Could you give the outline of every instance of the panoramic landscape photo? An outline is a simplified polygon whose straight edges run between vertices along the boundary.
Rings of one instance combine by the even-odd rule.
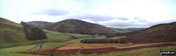
[[[176,0],[0,0],[0,56],[176,56]]]

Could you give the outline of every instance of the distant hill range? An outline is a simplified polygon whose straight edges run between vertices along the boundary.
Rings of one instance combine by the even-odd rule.
[[[26,22],[29,24],[35,27],[37,27],[43,29],[47,26],[53,23],[49,22],[39,21],[29,21],[31,22]]]
[[[75,33],[90,34],[112,34],[117,33],[117,35],[128,35],[126,34],[122,34],[125,33],[136,31],[139,31],[144,29],[146,28],[132,28],[122,29],[114,28],[110,28],[100,25],[96,24],[83,21],[76,19],[69,19],[61,21],[55,23],[40,21],[32,21],[27,23],[34,26],[34,27],[38,27],[42,29],[46,29],[59,32],[71,33]]]
[[[130,32],[139,31],[146,29],[147,28],[129,28],[125,29],[113,28],[115,29],[117,33],[126,33]]]
[[[126,30],[131,32],[136,31],[138,31],[146,29],[147,28],[128,28],[126,29],[116,29],[119,30]]]
[[[130,42],[137,43],[146,43],[161,42],[176,42],[176,22],[172,22],[174,23],[168,23],[156,25],[142,31],[140,31],[134,34],[128,35],[127,38]]]
[[[59,32],[71,33],[75,33],[88,34],[114,34],[115,32],[116,31],[112,29],[101,25],[96,24],[83,21],[76,19],[68,19],[58,22],[52,24],[45,27],[45,29]]]

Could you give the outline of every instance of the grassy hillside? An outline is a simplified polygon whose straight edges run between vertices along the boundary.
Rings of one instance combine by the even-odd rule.
[[[127,37],[130,42],[137,43],[146,43],[161,42],[176,42],[176,37],[175,39],[176,35],[175,32],[176,34],[176,22],[172,22],[174,23],[169,23],[156,25],[142,31],[140,31],[134,34],[128,35]]]
[[[23,29],[21,25],[8,20],[1,18],[0,19],[0,48],[4,47],[8,47],[13,46],[23,45],[30,42],[31,41],[27,41],[25,38],[25,35]]]
[[[14,22],[0,17],[0,22],[1,24],[5,24],[18,27],[23,27],[21,25]]]
[[[46,32],[48,38],[49,39],[45,41],[49,41],[43,45],[42,50],[45,49],[55,48],[58,47],[65,46],[65,45],[77,43],[77,44],[80,43],[81,38],[82,39],[89,39],[93,37],[90,35],[75,34],[68,34],[57,32],[45,30],[43,31]],[[33,45],[18,46],[6,48],[1,48],[0,51],[0,56],[43,56],[41,55],[35,55],[27,54],[15,53],[18,52],[24,52],[29,49],[35,46],[35,44],[31,44]],[[105,38],[105,36],[97,36],[94,38]],[[78,37],[78,39],[73,39],[69,37],[72,36]],[[36,49],[39,48],[39,45],[38,47],[31,51],[35,51],[39,49]]]

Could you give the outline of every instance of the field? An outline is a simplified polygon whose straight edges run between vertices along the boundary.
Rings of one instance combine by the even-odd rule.
[[[38,54],[42,55],[57,54],[68,54],[66,55],[71,54],[77,54],[75,53],[79,52],[82,54],[100,53],[104,53],[113,52],[126,51],[140,49],[145,48],[160,47],[175,46],[176,46],[176,43],[172,42],[167,42],[169,43],[158,43],[144,44],[135,44],[127,46],[122,47],[121,48],[119,44],[108,44],[110,43],[106,44],[72,44],[61,47],[51,49],[38,51],[32,52],[27,52],[27,54]],[[120,45],[123,46],[123,44]]]
[[[47,50],[55,48],[57,48],[57,50],[73,49],[78,49],[82,48],[81,45],[82,45],[84,49],[89,49],[94,48],[92,49],[100,48],[115,47],[121,48],[122,47],[132,47],[141,46],[148,45],[161,44],[161,43],[145,44],[134,44],[130,43],[122,44],[112,44],[108,43],[104,44],[81,44],[79,41],[82,39],[75,39],[73,40],[72,40],[64,42],[57,42],[57,43],[55,42],[45,43],[42,49],[43,50]],[[171,50],[169,51],[173,50],[172,51],[176,50],[176,46],[167,46],[163,47],[159,47],[145,48],[130,50],[123,51],[113,52],[108,52],[99,54],[99,53],[83,54],[78,51],[79,52],[75,52],[77,53],[73,55],[72,53],[72,56],[116,56],[118,55],[122,56],[120,55],[125,56],[156,56],[160,55],[159,53],[160,49],[165,50]],[[29,54],[17,53],[20,52],[24,52],[30,48],[34,47],[36,45],[28,45],[26,46],[22,46],[7,48],[0,49],[0,56],[15,56],[13,55],[18,56],[42,56],[44,55]],[[57,53],[51,55],[57,56],[64,55],[62,54],[55,54]],[[33,50],[31,51],[38,51],[37,48]],[[66,54],[65,56],[67,56]]]
[[[95,53],[89,54],[82,54],[78,53],[75,55],[72,56],[160,56],[160,49],[170,51],[175,51],[176,49],[176,47],[174,46],[169,46],[167,47],[160,47],[146,48],[133,50],[125,51],[114,52],[104,53],[99,54]],[[169,55],[162,55],[165,56],[171,56]],[[55,56],[60,56],[58,54]],[[170,55],[173,56],[175,55]]]
[[[80,43],[80,40],[83,39],[90,39],[93,37],[91,35],[87,35],[77,34],[68,34],[56,32],[45,30],[44,31],[46,32],[48,40],[47,38],[47,40],[43,40],[47,42],[43,45],[42,50],[53,48],[64,46],[69,44]],[[25,56],[23,55],[28,56],[43,56],[41,55],[36,55],[26,54],[16,53],[19,52],[24,52],[29,49],[35,46],[37,44],[32,44],[32,41],[30,41],[26,44],[19,45],[17,46],[13,46],[5,48],[0,48],[0,56]],[[106,38],[103,36],[97,36],[96,38],[98,39],[102,38]],[[69,36],[73,36],[78,37],[78,39],[74,39]],[[38,48],[37,46],[34,50],[30,50],[33,51],[38,51],[39,46]]]
[[[91,43],[93,44],[80,43],[80,40],[85,39],[103,39],[106,37],[104,36],[97,36],[93,38],[92,35],[73,34],[68,34],[56,32],[45,30],[44,30],[47,34],[48,40],[45,40],[46,42],[43,46],[41,50],[41,51],[52,50],[59,50],[59,51],[55,51],[57,52],[55,53],[46,54],[52,56],[61,56],[65,55],[61,53],[56,53],[61,50],[67,50],[65,51],[72,50],[78,50],[73,54],[68,54],[64,56],[70,55],[73,56],[157,56],[161,55],[159,53],[160,49],[165,50],[176,50],[176,46],[164,46],[156,47],[156,46],[148,48],[147,47],[145,48],[134,49],[128,50],[124,50],[121,48],[129,48],[134,47],[147,46],[151,45],[164,44],[162,43],[157,43],[141,44],[126,43],[122,44],[118,43],[111,44],[113,43]],[[0,51],[0,56],[47,56],[45,55],[39,55],[39,53],[25,53],[26,51],[27,50],[35,46],[35,44],[31,44],[29,45],[17,46],[6,48],[1,48]],[[110,39],[116,39],[125,38],[125,36],[120,36],[122,37],[114,37]],[[30,51],[34,52],[41,52],[37,49],[40,47],[38,47],[33,50]],[[85,51],[81,51],[80,49],[84,49],[83,50],[87,49],[86,52],[91,52],[88,54],[84,54]],[[98,51],[103,53],[92,52],[92,50],[97,51],[102,49],[102,51]],[[70,36],[74,36],[78,38],[75,39],[71,38]],[[110,49],[114,50],[115,51],[111,51],[112,50]],[[104,50],[104,47],[106,49]],[[117,49],[112,49],[115,48]],[[96,49],[98,50],[93,50]],[[119,50],[120,49],[121,49],[123,50]],[[111,50],[109,51],[106,50]],[[105,51],[106,51],[107,52],[103,52]]]

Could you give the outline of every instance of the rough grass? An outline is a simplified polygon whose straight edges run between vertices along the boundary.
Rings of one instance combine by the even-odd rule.
[[[25,45],[27,43],[28,45],[30,41],[27,41],[25,38],[25,36],[23,30],[16,30],[8,28],[1,28],[0,31],[0,45],[1,43],[0,48],[5,47],[16,46],[21,45]]]

